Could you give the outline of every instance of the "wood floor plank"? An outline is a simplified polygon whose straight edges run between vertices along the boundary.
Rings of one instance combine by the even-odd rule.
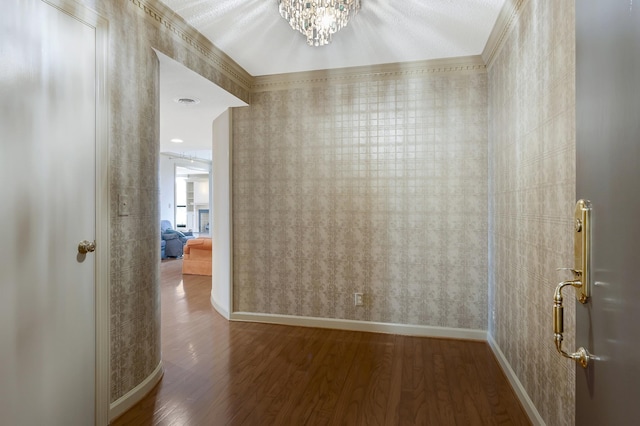
[[[383,391],[380,384],[385,381],[384,375],[391,371],[389,365],[386,371],[380,367],[393,349],[393,336],[372,334],[364,334],[356,349],[356,353],[350,367],[348,375],[333,414],[331,424],[343,424],[347,425],[358,424],[382,424],[386,416],[384,412],[380,413],[378,409],[380,404],[372,401],[372,397]],[[383,409],[386,404],[380,405]]]
[[[265,401],[270,407],[272,415],[266,418],[267,424],[277,424],[287,418],[300,424],[328,424],[331,413],[346,379],[347,370],[346,366],[350,365],[355,351],[350,349],[358,339],[360,334],[333,330],[320,330],[315,341],[322,346],[311,359],[308,370],[299,375],[300,383],[291,383],[287,390],[274,399]],[[279,405],[284,407],[278,410]]]
[[[403,336],[396,336],[396,343],[394,347],[394,351],[391,362],[390,373],[389,388],[384,425],[389,426],[401,424],[400,418],[402,393],[402,381],[404,338]]]
[[[427,340],[411,337],[402,337],[402,351],[403,363],[401,389],[400,424],[440,424],[440,419],[434,371],[435,367],[433,360],[433,345],[437,344],[437,340]]]
[[[368,375],[367,385],[365,394],[365,398],[362,405],[362,414],[363,423],[369,425],[384,425],[386,417],[387,403],[389,399],[392,374],[393,357],[395,353],[396,340],[396,336],[387,336],[383,343],[381,341],[379,354],[371,359],[372,368]]]
[[[211,277],[181,275],[181,260],[168,260],[161,263],[163,379],[143,400],[111,424],[116,426],[303,425],[530,425],[526,415],[486,342],[475,342],[236,322],[228,322],[213,310],[210,301]]]
[[[262,371],[260,375],[254,380],[251,393],[246,399],[247,403],[241,412],[235,416],[233,420],[242,420],[242,424],[272,423],[271,417],[278,413],[269,411],[274,407],[280,407],[284,411],[291,411],[286,405],[291,401],[288,392],[292,389],[297,389],[300,378],[298,374],[300,369],[305,369],[305,365],[310,363],[306,356],[310,353],[318,353],[320,343],[313,331],[307,335],[289,335],[284,332],[286,343],[280,346],[277,355],[270,363],[270,367]]]

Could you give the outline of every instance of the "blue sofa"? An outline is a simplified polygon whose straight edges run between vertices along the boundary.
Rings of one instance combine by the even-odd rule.
[[[194,238],[193,234],[189,232],[184,233],[173,229],[170,221],[166,220],[161,220],[161,258],[164,259],[170,257],[178,258],[183,256],[183,248],[187,241]]]

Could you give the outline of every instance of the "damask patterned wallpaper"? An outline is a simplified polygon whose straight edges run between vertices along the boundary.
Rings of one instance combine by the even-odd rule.
[[[520,13],[500,52],[489,66],[489,90],[490,250],[489,279],[490,332],[525,388],[547,425],[574,425],[574,364],[557,353],[553,344],[551,307],[555,284],[568,277],[555,269],[572,266],[572,218],[575,200],[575,70],[574,1],[520,0]],[[572,331],[575,320],[574,298],[566,297],[568,307],[565,311],[565,328]],[[574,348],[572,333],[566,333],[566,347]]]
[[[279,314],[486,330],[487,324],[487,78],[484,66],[473,72],[448,71],[434,72],[426,64],[424,69],[405,73],[401,68],[385,73],[365,73],[346,79],[327,77],[313,78],[313,84],[298,84],[294,74],[288,87],[275,86],[253,93],[249,107],[233,110],[234,311]],[[354,307],[353,292],[364,292],[364,307]]]
[[[153,48],[160,50],[242,99],[248,99],[250,76],[222,66],[213,46],[204,41],[157,0],[133,0],[129,1],[85,0],[87,5],[109,21],[108,39],[109,117],[109,171],[111,236],[110,240],[111,372],[111,402],[116,401],[148,377],[157,367],[161,358],[160,348],[159,251],[160,238],[159,215],[159,200],[158,168],[159,154],[159,87],[158,60]],[[129,195],[131,213],[126,216],[118,215],[118,194]]]
[[[297,315],[490,330],[548,424],[573,424],[573,366],[556,356],[550,337],[550,295],[559,276],[553,268],[570,264],[570,218],[574,199],[574,162],[573,1],[514,0],[523,10],[495,61],[490,64],[489,73],[433,70],[369,73],[343,80],[327,77],[308,85],[276,86],[254,93],[250,107],[235,110],[233,151],[234,281],[235,311]],[[120,2],[85,0],[109,20],[110,105],[111,269],[111,397],[113,402],[144,380],[160,362],[158,283],[159,234],[157,213],[146,208],[157,203],[157,61],[151,47],[157,48],[247,101],[251,77],[227,70],[198,42],[160,19],[147,4],[160,6],[156,0]],[[134,202],[131,216],[117,216],[117,193],[126,192]],[[355,291],[365,293],[364,307],[352,306]],[[569,325],[574,317],[571,307],[567,313]]]

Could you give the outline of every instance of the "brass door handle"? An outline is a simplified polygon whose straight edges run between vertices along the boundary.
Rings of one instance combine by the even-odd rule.
[[[567,286],[571,286],[575,288],[581,288],[583,283],[578,280],[569,280],[559,283],[557,286],[554,293],[553,318],[554,334],[554,339],[556,348],[561,355],[567,358],[572,359],[580,363],[583,368],[587,367],[589,361],[592,357],[584,347],[580,347],[575,353],[567,353],[562,347],[564,329],[563,302],[562,289]]]
[[[571,286],[576,290],[576,296],[579,302],[583,304],[587,302],[590,296],[591,268],[591,203],[587,200],[579,200],[576,204],[574,215],[574,268],[562,268],[558,270],[568,270],[572,272],[574,279],[561,282],[557,285],[554,294],[553,317],[554,339],[556,348],[561,355],[579,362],[582,367],[586,368],[590,359],[597,359],[590,353],[582,346],[575,353],[567,353],[562,347],[564,329],[563,300],[562,291],[564,287]]]
[[[84,240],[79,243],[78,248],[78,252],[81,254],[85,254],[89,252],[94,252],[96,247],[95,241],[91,242],[86,240]]]

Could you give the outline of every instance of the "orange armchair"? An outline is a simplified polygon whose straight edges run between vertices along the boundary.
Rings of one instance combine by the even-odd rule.
[[[205,275],[212,276],[212,238],[196,238],[194,239],[188,240],[184,248],[183,264],[182,269],[183,274]]]

